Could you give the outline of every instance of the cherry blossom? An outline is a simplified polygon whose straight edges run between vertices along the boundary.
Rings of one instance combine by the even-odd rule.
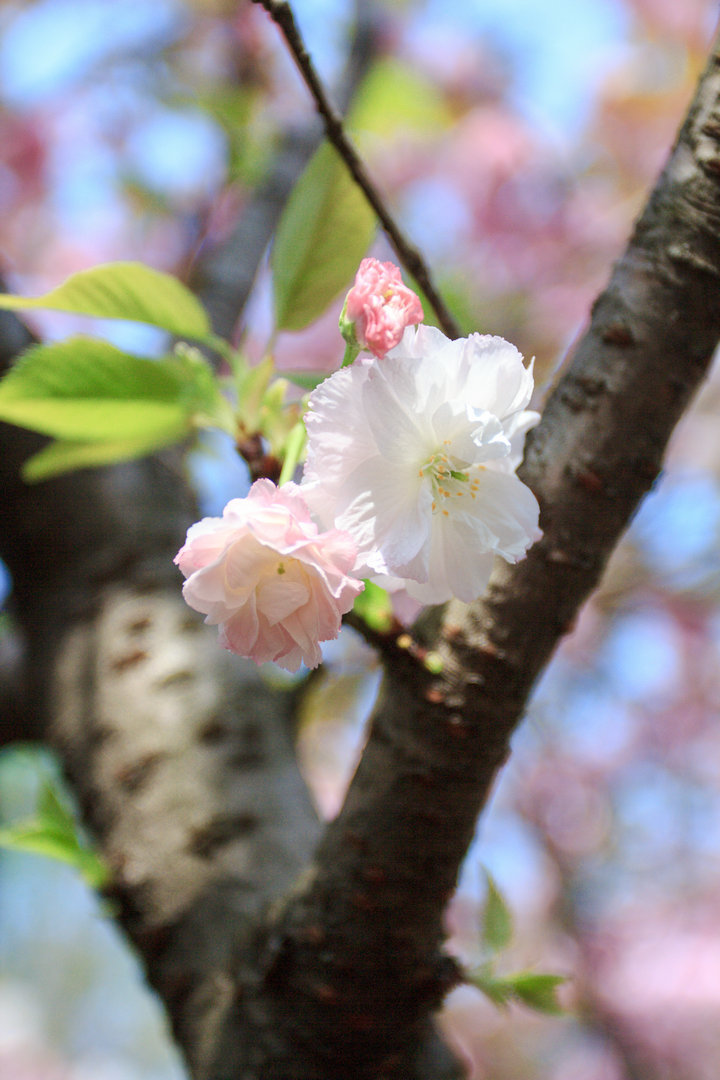
[[[174,560],[186,578],[182,592],[189,606],[206,615],[205,623],[219,626],[220,645],[259,664],[272,660],[293,673],[302,663],[315,668],[322,660],[319,642],[337,638],[342,618],[363,588],[362,582],[349,576],[356,558],[356,546],[349,535],[336,529],[321,533],[312,519],[297,485],[290,483],[278,488],[268,479],[255,481],[247,497],[230,500],[221,518],[207,517],[189,528],[186,541]]]
[[[390,262],[381,262],[373,257],[362,260],[353,285],[347,296],[340,321],[341,331],[350,343],[369,350],[380,359],[391,349],[399,344],[407,327],[421,322],[424,316],[421,302],[416,294],[403,283],[399,268]]]
[[[406,329],[401,343],[380,362],[367,358],[337,372],[312,391],[307,417],[308,449],[302,488],[309,504],[324,524],[332,523],[351,534],[359,549],[355,572],[393,587],[403,584],[410,596],[424,603],[442,602],[453,596],[468,602],[483,593],[496,555],[515,563],[540,536],[538,504],[531,490],[515,476],[527,430],[539,420],[538,414],[527,409],[533,389],[532,367],[525,367],[519,350],[501,338],[476,334],[452,342],[433,326]]]

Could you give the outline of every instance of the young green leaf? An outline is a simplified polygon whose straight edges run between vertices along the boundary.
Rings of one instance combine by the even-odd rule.
[[[99,318],[129,320],[157,326],[176,336],[200,340],[210,337],[211,331],[206,312],[194,295],[176,278],[135,262],[106,263],[72,275],[61,285],[40,297],[26,297],[0,294],[0,309],[49,309],[81,314]]]
[[[182,389],[181,397],[189,412],[193,412],[195,427],[218,427],[232,435],[236,434],[237,426],[235,410],[221,389],[226,379],[217,376],[199,349],[180,341],[175,347],[171,356],[165,358],[160,362],[180,378]]]
[[[45,781],[38,797],[38,818],[59,834],[77,839],[75,819],[69,808],[62,802],[51,782]]]
[[[267,356],[259,363],[252,366],[246,363],[238,364],[235,371],[235,383],[237,394],[237,416],[248,432],[254,432],[260,428],[260,413],[262,404],[271,382],[274,371],[274,363],[272,357]]]
[[[491,1002],[499,1008],[507,1006],[512,995],[511,990],[505,978],[495,975],[492,964],[488,963],[480,966],[468,976],[468,981],[482,991]]]
[[[119,440],[149,438],[154,434],[175,432],[178,439],[188,428],[194,400],[181,371],[171,360],[153,361],[123,352],[105,341],[79,336],[60,343],[32,347],[0,383],[0,419],[55,437],[72,441]]]
[[[504,976],[496,975],[491,964],[483,964],[469,976],[469,981],[479,989],[498,1007],[505,1007],[512,1001],[516,1001],[536,1011],[552,1015],[560,1015],[564,1011],[557,1000],[557,988],[566,981],[563,976],[545,973],[538,973],[526,971]]]
[[[306,441],[306,430],[302,418],[291,429],[285,441],[284,451],[285,455],[279,479],[278,486],[291,480],[302,457]]]
[[[557,990],[566,980],[564,976],[546,973],[539,973],[527,971],[514,974],[506,977],[506,981],[511,988],[512,995],[527,1006],[537,1011],[553,1015],[560,1015],[564,1011],[557,998]]]
[[[50,782],[46,782],[39,797],[37,813],[34,817],[0,829],[0,846],[10,850],[30,852],[55,858],[75,867],[92,887],[99,888],[108,880],[107,868],[97,855],[80,839],[73,815],[60,799]]]
[[[503,950],[509,945],[512,935],[512,917],[504,898],[491,875],[486,869],[485,873],[487,885],[486,900],[483,916],[482,931],[482,942],[486,949],[493,953]]]
[[[158,428],[146,436],[128,439],[81,442],[56,440],[24,462],[21,471],[22,479],[28,483],[38,482],[60,474],[78,469],[102,466],[130,460],[149,455],[165,447],[183,440],[188,434],[187,422],[183,421],[182,425],[172,425],[164,430]]]
[[[201,353],[187,346],[157,361],[126,354],[105,341],[79,336],[62,343],[32,347],[0,383],[0,418],[59,439],[25,462],[22,475],[26,481],[38,481],[71,469],[96,466],[143,456],[184,439],[199,427],[213,426],[232,431],[236,425],[231,407]]]
[[[310,324],[351,281],[360,261],[369,247],[375,228],[375,215],[334,148],[326,141],[315,154],[292,192],[282,216],[273,247],[271,259],[277,329],[298,330]]]

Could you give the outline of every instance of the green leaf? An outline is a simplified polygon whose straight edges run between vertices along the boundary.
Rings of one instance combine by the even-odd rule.
[[[38,815],[49,827],[68,837],[76,838],[76,830],[75,819],[69,808],[61,800],[51,782],[45,781],[38,797]]]
[[[170,372],[178,375],[182,386],[182,398],[188,409],[192,411],[195,426],[218,427],[234,435],[236,431],[235,412],[227,397],[222,393],[221,388],[226,379],[217,376],[199,349],[180,341],[175,347],[171,356],[164,358],[162,362]]]
[[[512,917],[505,900],[490,873],[486,869],[485,873],[487,885],[486,901],[483,914],[482,933],[482,943],[489,951],[496,953],[508,947],[512,936]]]
[[[107,868],[97,855],[80,840],[73,815],[60,799],[50,782],[46,782],[40,794],[36,816],[0,829],[0,846],[10,850],[21,851],[52,857],[75,867],[92,887],[99,888],[107,882],[108,876]]]
[[[160,435],[165,440],[188,432],[194,404],[192,388],[183,377],[182,371],[171,359],[153,361],[126,353],[103,341],[79,336],[65,342],[31,348],[0,383],[0,419],[58,438],[72,441],[149,440]]]
[[[369,627],[379,633],[388,633],[394,624],[394,617],[391,599],[387,591],[371,581],[366,581],[364,591],[358,595],[353,606],[354,613],[364,620]]]
[[[149,455],[165,447],[183,440],[188,435],[187,425],[184,421],[182,426],[173,426],[164,431],[158,429],[146,438],[84,442],[55,441],[25,461],[21,470],[22,479],[28,483],[38,482],[60,474],[77,469],[95,467],[126,461]]]
[[[235,382],[237,393],[237,416],[248,432],[253,432],[260,429],[260,412],[263,400],[269,388],[274,371],[274,363],[272,357],[266,356],[261,362],[255,365],[242,364],[238,363],[235,370]]]
[[[300,461],[305,448],[306,440],[306,430],[302,418],[294,426],[289,433],[285,441],[284,451],[285,455],[278,483],[279,486],[291,480]]]
[[[510,985],[513,996],[529,1007],[540,1012],[553,1015],[561,1015],[564,1011],[557,998],[557,990],[566,980],[564,976],[546,973],[537,973],[528,971],[514,974],[506,977],[506,982]]]
[[[470,974],[468,980],[485,994],[491,1002],[499,1008],[507,1006],[512,995],[507,982],[504,978],[496,976],[493,972],[492,965],[486,963]]]
[[[79,336],[62,343],[32,347],[0,383],[0,418],[60,439],[25,462],[23,478],[34,482],[71,469],[96,466],[143,456],[188,437],[197,428],[210,425],[233,432],[235,425],[233,411],[200,351],[183,344],[172,355],[156,361],[124,353],[105,341]]]
[[[526,971],[504,976],[495,975],[491,964],[484,964],[469,975],[469,981],[479,989],[498,1007],[505,1007],[513,1000],[544,1014],[559,1015],[564,1012],[557,999],[557,988],[566,981],[564,976]]]
[[[372,240],[375,227],[375,215],[334,148],[326,141],[315,154],[292,192],[282,216],[274,244],[271,258],[277,329],[282,330],[299,330],[308,325],[323,313],[332,300],[349,285]]]
[[[39,297],[0,295],[0,309],[49,309],[75,313],[100,318],[128,320],[154,325],[176,336],[202,340],[210,335],[210,326],[206,312],[194,295],[176,278],[135,262],[118,262],[103,264],[72,275],[62,285]]]

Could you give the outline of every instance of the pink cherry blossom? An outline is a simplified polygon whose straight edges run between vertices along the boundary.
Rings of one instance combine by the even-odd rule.
[[[302,663],[315,668],[322,660],[319,642],[337,638],[342,618],[364,587],[362,582],[349,576],[356,558],[356,547],[349,534],[334,528],[320,533],[296,484],[288,483],[279,488],[266,478],[254,482],[247,497],[230,500],[221,518],[207,517],[189,528],[186,541],[174,560],[186,578],[182,594],[190,607],[207,615],[205,623],[219,626],[220,645],[260,664],[271,660],[293,673]]]
[[[354,334],[358,344],[380,358],[400,342],[405,328],[423,321],[424,315],[421,303],[417,295],[403,283],[399,268],[390,262],[381,262],[373,257],[362,260],[353,285],[347,296],[340,327],[354,325]]]

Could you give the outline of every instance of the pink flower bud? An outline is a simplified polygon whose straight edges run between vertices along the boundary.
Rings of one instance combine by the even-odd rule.
[[[230,500],[221,518],[205,518],[189,528],[186,541],[174,560],[186,578],[182,594],[190,607],[207,615],[205,623],[219,626],[219,644],[260,664],[271,660],[290,671],[297,671],[301,663],[315,668],[322,660],[319,642],[338,637],[342,615],[350,610],[364,583],[349,576],[358,550],[348,533],[336,529],[320,533],[296,484],[290,483],[278,488],[266,478],[254,482],[246,498]]]
[[[400,342],[406,327],[421,322],[425,316],[418,296],[403,283],[399,268],[390,262],[383,263],[374,258],[367,258],[362,260],[353,285],[347,296],[341,319],[341,328],[345,337],[351,333],[359,346],[372,352],[376,357],[381,358]]]

